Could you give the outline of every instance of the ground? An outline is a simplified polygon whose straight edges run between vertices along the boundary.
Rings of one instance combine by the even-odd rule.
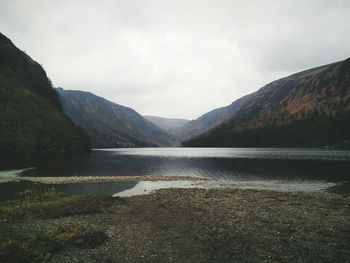
[[[266,191],[231,189],[165,189],[149,195],[122,198],[100,197],[68,197],[53,191],[43,192],[27,191],[13,200],[1,203],[0,208],[0,236],[1,240],[0,261],[5,262],[350,262],[350,197],[325,192],[309,193],[289,193]]]

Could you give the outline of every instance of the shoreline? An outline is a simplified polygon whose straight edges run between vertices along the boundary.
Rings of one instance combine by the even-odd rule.
[[[89,182],[93,183],[106,182],[128,182],[151,181],[195,181],[202,180],[200,181],[208,180],[207,178],[195,176],[162,176],[143,175],[139,176],[81,176],[49,177],[36,177],[22,176],[12,177],[10,181],[17,181],[15,180],[47,184],[61,184],[82,183]]]
[[[23,182],[46,185],[74,185],[83,184],[114,183],[135,183],[139,186],[135,191],[139,194],[141,188],[145,188],[141,192],[149,193],[163,189],[169,189],[173,188],[180,189],[196,188],[205,189],[243,189],[262,190],[282,192],[312,192],[327,191],[333,188],[341,188],[344,183],[340,182],[336,183],[332,182],[309,180],[292,180],[270,179],[255,179],[241,180],[226,178],[211,178],[195,176],[164,176],[143,175],[139,176],[88,176],[54,177],[35,177],[21,176],[11,177],[8,181],[4,181],[0,183]],[[131,194],[127,196],[132,196],[133,189],[129,188]],[[118,196],[116,191],[114,196]]]

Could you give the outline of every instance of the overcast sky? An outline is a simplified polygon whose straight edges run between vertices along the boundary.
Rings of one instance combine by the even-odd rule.
[[[350,1],[344,0],[258,0],[254,1],[216,0],[64,0],[57,1],[37,0],[0,0],[0,31],[11,39],[17,46],[43,65],[54,86],[89,91],[122,105],[130,106],[142,114],[168,117],[195,118],[212,109],[228,105],[236,99],[251,92],[276,79],[301,70],[345,59],[350,56]]]

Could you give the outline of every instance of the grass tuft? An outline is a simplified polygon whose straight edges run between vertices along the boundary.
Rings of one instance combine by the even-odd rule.
[[[74,247],[83,249],[94,248],[101,245],[108,240],[108,236],[102,231],[89,227],[82,226],[78,224],[70,224],[72,225],[57,226],[48,228],[39,232],[34,236],[25,240],[9,240],[0,246],[0,262],[6,263],[15,262],[45,262],[54,255],[67,248]]]
[[[99,213],[109,211],[115,204],[124,204],[125,200],[121,198],[90,196],[66,196],[62,193],[52,190],[47,191],[27,190],[18,194],[16,200],[8,201],[0,204],[0,220],[5,220],[18,221],[26,219],[44,219],[57,218],[76,215]]]

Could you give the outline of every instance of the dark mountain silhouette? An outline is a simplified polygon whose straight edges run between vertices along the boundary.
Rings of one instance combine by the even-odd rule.
[[[171,144],[173,138],[169,134],[159,128],[144,118],[134,110],[130,108],[122,106],[88,92],[68,90],[58,88],[57,90],[60,96],[61,103],[66,114],[80,127],[87,133],[90,139],[92,146],[96,148],[129,147],[136,147],[167,146]]]
[[[247,99],[229,120],[201,135],[183,142],[187,146],[221,146],[246,147],[350,147],[350,59],[308,70],[277,80],[267,85],[256,92],[248,95]]]
[[[5,36],[0,33],[0,155],[4,155],[13,154],[17,155],[39,153],[71,151],[84,151],[89,149],[88,139],[81,129],[75,126],[73,122],[64,115],[56,92],[52,87],[51,83],[42,67],[30,57],[20,50]]]

